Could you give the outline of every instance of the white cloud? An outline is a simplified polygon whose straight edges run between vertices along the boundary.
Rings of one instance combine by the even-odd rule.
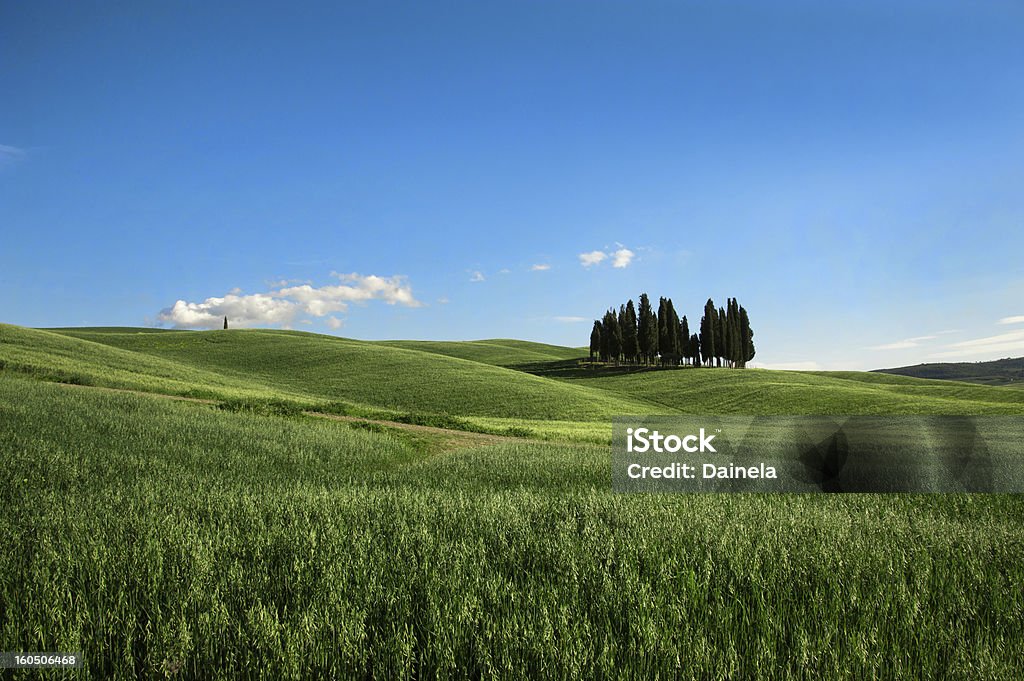
[[[337,330],[343,326],[342,320],[334,316],[330,316],[326,322],[328,327],[333,330]]]
[[[556,321],[564,323],[577,323],[587,321],[587,318],[578,316],[556,316],[552,318]]]
[[[449,303],[451,301],[446,297],[439,297],[437,300],[438,303],[444,305]]]
[[[612,254],[612,266],[615,268],[624,268],[628,266],[635,256],[634,252],[624,247],[623,247]]]
[[[581,265],[586,268],[598,265],[610,257],[613,268],[625,268],[629,266],[636,256],[635,252],[627,248],[624,245],[616,243],[618,249],[610,253],[603,250],[596,250],[579,254],[578,257]]]
[[[600,263],[608,257],[607,253],[599,250],[595,250],[587,253],[581,253],[578,257],[582,266],[587,268]]]
[[[474,283],[481,282],[485,281],[485,275],[480,271],[472,271],[469,281]]]
[[[550,264],[542,263],[538,263],[540,264],[535,264],[531,266],[531,271],[546,271],[551,269]]]
[[[504,275],[508,275],[511,271],[511,270],[507,268],[501,268],[498,273]]]
[[[419,307],[423,304],[415,299],[410,286],[403,276],[382,277],[370,275],[331,273],[343,284],[319,287],[304,285],[281,288],[264,293],[241,295],[237,288],[223,297],[211,297],[197,303],[179,300],[172,306],[161,311],[157,317],[158,321],[179,328],[220,328],[226,315],[232,328],[264,325],[288,327],[292,325],[299,316],[323,317],[335,312],[345,311],[351,302],[362,303],[372,300],[381,300],[391,305],[399,304],[408,307]]]
[[[1002,325],[1016,324],[1020,323],[1024,323],[1024,315],[1017,315],[1015,316],[1010,316],[1000,319],[998,323]]]
[[[423,304],[414,298],[411,288],[402,276],[382,277],[374,275],[363,276],[356,273],[347,274],[331,273],[342,281],[343,285],[327,286],[317,288],[307,284],[280,289],[275,295],[295,300],[303,305],[304,311],[315,316],[323,316],[332,312],[346,310],[348,302],[363,302],[371,300],[382,300],[391,305],[398,304],[409,307],[419,307]]]
[[[300,311],[299,305],[293,301],[277,298],[272,294],[254,294],[243,296],[229,294],[223,297],[211,297],[199,303],[195,303],[179,300],[172,306],[161,311],[157,317],[160,322],[170,324],[177,328],[220,328],[223,323],[223,317],[227,315],[233,328],[257,325],[289,325]]]
[[[891,343],[868,347],[867,349],[877,351],[906,349],[919,347],[922,342],[935,339],[937,335],[926,335],[902,340]]]
[[[954,343],[947,346],[940,352],[934,353],[928,356],[935,359],[968,358],[982,356],[1007,356],[1024,350],[1024,330],[1017,330],[1001,334]]]

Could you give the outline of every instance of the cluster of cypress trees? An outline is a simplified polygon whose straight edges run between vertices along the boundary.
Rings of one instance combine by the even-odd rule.
[[[632,300],[620,306],[618,312],[611,307],[600,320],[595,320],[590,339],[590,358],[608,362],[651,365],[658,361],[663,366],[674,366],[678,365],[744,367],[754,356],[753,334],[746,309],[738,304],[736,298],[729,298],[726,307],[716,308],[712,298],[707,300],[697,333],[692,333],[686,316],[679,318],[670,298],[660,298],[658,312],[654,311],[646,292],[639,298],[639,309],[635,308]]]

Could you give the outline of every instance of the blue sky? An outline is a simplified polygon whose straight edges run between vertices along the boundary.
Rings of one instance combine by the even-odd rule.
[[[221,3],[4,3],[0,11],[0,225],[0,321],[25,325],[205,325],[225,310],[240,324],[283,326],[361,338],[467,339],[504,336],[582,346],[603,309],[645,292],[673,297],[680,314],[698,315],[706,298],[738,297],[751,313],[760,363],[767,366],[860,369],[948,359],[973,360],[1024,354],[1024,76],[1024,5],[1014,2],[689,3],[517,2],[502,3],[251,3],[236,11]],[[608,257],[587,266],[580,256],[597,251]]]

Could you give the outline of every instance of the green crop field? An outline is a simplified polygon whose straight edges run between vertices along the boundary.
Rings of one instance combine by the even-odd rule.
[[[513,367],[541,362],[551,362],[576,359],[588,354],[578,349],[524,341],[505,339],[487,340],[458,342],[420,341],[383,341],[378,344],[383,345],[439,354],[498,366]]]
[[[875,374],[709,369],[642,371],[577,366],[580,350],[512,341],[371,343],[282,331],[158,332],[129,329],[35,330],[3,325],[0,329],[0,459],[4,476],[0,539],[0,649],[81,650],[87,665],[75,678],[724,678],[1023,678],[1024,672],[1024,502],[1014,495],[624,495],[611,493],[607,440],[612,415],[693,413],[740,414],[1024,414],[1024,393],[1011,389]],[[328,419],[302,410],[349,416]]]

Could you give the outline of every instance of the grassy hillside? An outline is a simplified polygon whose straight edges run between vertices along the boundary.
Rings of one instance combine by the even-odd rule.
[[[624,397],[640,397],[656,404],[666,412],[766,415],[777,414],[1024,414],[1024,391],[956,383],[938,383],[917,379],[850,372],[801,372],[748,369],[740,370],[682,368],[671,370],[634,371],[595,371],[581,370],[560,373],[563,381],[576,385],[604,390]]]
[[[0,372],[0,465],[8,476],[1,490],[0,543],[20,549],[0,552],[0,638],[35,650],[81,650],[87,665],[75,678],[565,678],[1021,678],[1024,672],[1016,641],[1024,640],[1024,503],[1013,495],[625,495],[609,491],[606,447],[510,444],[431,455],[393,437],[322,420],[230,413],[205,405],[56,385]]]
[[[513,367],[541,362],[550,362],[575,359],[586,356],[586,352],[581,352],[579,349],[533,342],[505,339],[493,339],[489,340],[451,342],[435,341],[383,341],[378,344],[389,346],[434,353],[498,366]]]
[[[174,361],[84,340],[91,332],[83,332],[81,338],[61,333],[0,324],[0,370],[31,375],[43,379],[76,384],[120,388],[187,396],[217,398],[263,398],[267,397],[298,398],[299,394],[276,387],[261,384],[252,377],[229,376],[219,372],[206,370]],[[139,337],[158,337],[164,334],[139,333]]]
[[[1024,391],[954,382],[929,381],[880,373],[697,369],[655,370],[586,369],[563,357],[575,355],[574,349],[503,340],[441,343],[417,342],[374,343],[296,332],[262,330],[137,332],[132,329],[66,329],[56,332],[0,325],[0,360],[10,369],[30,370],[57,380],[185,395],[296,400],[307,403],[341,402],[386,409],[455,415],[497,426],[495,419],[514,420],[535,432],[595,438],[592,427],[576,428],[572,423],[607,422],[614,415],[664,413],[773,414],[949,414],[1024,413]],[[558,356],[562,359],[534,361],[538,356]],[[530,373],[496,365],[506,362]]]
[[[1024,358],[1007,358],[998,360],[982,362],[938,363],[927,363],[895,368],[874,370],[881,373],[922,378],[973,382],[989,385],[1004,385],[1018,387],[1024,386]]]
[[[610,418],[613,414],[649,412],[654,406],[638,397],[624,397],[581,386],[573,386],[513,370],[447,356],[373,343],[298,332],[262,330],[237,330],[201,332],[182,331],[153,334],[100,330],[70,330],[60,332],[71,338],[109,346],[138,356],[168,361],[192,371],[214,372],[236,382],[265,386],[309,400],[344,401],[386,408],[469,416],[591,421]],[[25,330],[21,333],[44,333]]]

